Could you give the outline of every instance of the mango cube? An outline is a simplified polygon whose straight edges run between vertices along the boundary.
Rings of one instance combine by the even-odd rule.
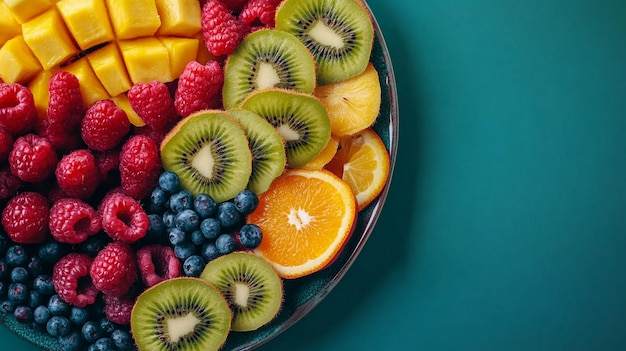
[[[192,37],[201,30],[201,10],[199,1],[195,0],[157,0],[155,1],[161,20],[161,26],[156,34],[163,36],[169,36]]]
[[[152,36],[157,31],[161,24],[158,11],[154,0],[135,0],[131,1],[125,0],[106,0],[107,6],[115,34],[118,39],[131,39],[146,36]]]
[[[114,34],[107,12],[104,0],[61,0],[56,5],[67,26],[80,48],[84,50],[114,39]]]
[[[121,94],[113,97],[110,99],[113,100],[119,108],[125,111],[128,118],[131,124],[137,127],[142,127],[146,125],[142,118],[135,112],[131,105],[126,92]]]
[[[58,65],[66,61],[72,56],[77,54],[78,50],[74,45],[71,37],[61,17],[58,12],[52,9],[22,24],[22,31],[24,39],[35,55],[39,60],[44,69],[49,69]]]
[[[76,76],[80,83],[80,88],[83,99],[84,105],[87,108],[97,101],[110,98],[110,96],[100,82],[91,67],[86,57],[84,57],[63,68],[64,70],[73,74]]]
[[[0,1],[0,46],[4,45],[8,40],[20,34],[21,32],[21,26],[14,18],[6,4]]]
[[[167,48],[162,44],[160,40],[154,37],[143,38],[123,41],[118,42],[128,73],[133,84],[140,83],[148,83],[154,80],[162,82],[169,82],[175,79],[171,73],[169,54]]]
[[[107,91],[110,96],[116,96],[130,89],[132,84],[128,75],[123,59],[116,43],[114,42],[89,54],[87,58],[94,72],[103,86]]]
[[[196,59],[199,46],[199,42],[197,39],[189,38],[165,37],[160,39],[161,41],[168,51],[169,55],[171,72],[173,77],[179,77],[188,63]]]
[[[10,84],[18,82],[23,83],[28,81],[37,75],[43,68],[28,46],[21,35],[19,35],[7,41],[0,49],[0,78],[6,83]]]
[[[49,91],[49,83],[52,77],[56,72],[58,70],[54,69],[50,70],[41,71],[36,77],[32,79],[28,86],[33,95],[35,105],[39,119],[47,119],[47,109],[49,105],[49,100],[50,96]]]
[[[52,3],[48,0],[4,0],[4,2],[10,10],[13,16],[20,24],[24,23],[47,10],[52,7]]]

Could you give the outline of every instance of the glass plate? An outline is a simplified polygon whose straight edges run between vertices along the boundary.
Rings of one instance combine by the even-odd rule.
[[[284,284],[285,294],[284,303],[280,313],[272,322],[253,332],[231,332],[226,343],[222,349],[232,351],[252,350],[267,342],[296,323],[320,303],[340,281],[357,257],[371,234],[382,210],[389,188],[396,158],[398,142],[398,106],[396,84],[391,60],[385,41],[374,15],[372,13],[375,35],[371,61],[378,72],[381,85],[382,100],[380,114],[373,128],[380,136],[389,151],[391,160],[389,178],[380,196],[360,212],[353,233],[344,248],[332,264],[321,271],[305,277],[294,280],[286,280]],[[55,339],[43,333],[36,332],[25,325],[17,323],[12,316],[0,315],[0,323],[20,337],[47,351],[59,351],[59,346]],[[367,10],[371,13],[370,6],[366,4]]]

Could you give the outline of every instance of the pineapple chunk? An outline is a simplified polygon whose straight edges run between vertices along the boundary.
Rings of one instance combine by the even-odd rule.
[[[46,70],[59,65],[78,53],[78,49],[74,45],[71,37],[65,26],[61,17],[58,12],[52,9],[30,20],[22,25],[22,31],[24,39],[42,65]]]
[[[37,75],[42,69],[41,65],[28,46],[21,35],[19,35],[7,41],[0,49],[0,78],[6,83],[10,84],[18,82],[23,83],[28,81]]]
[[[67,26],[80,48],[84,50],[114,39],[114,34],[107,12],[104,0],[62,0],[57,3],[57,7]]]
[[[160,39],[163,44],[167,49],[169,54],[171,73],[173,77],[178,77],[182,74],[188,62],[195,60],[198,51],[199,43],[198,39],[188,38],[165,37]]]
[[[157,33],[158,35],[167,36],[171,36],[192,37],[201,30],[201,11],[199,1],[195,0],[155,0],[156,4],[161,20],[161,25]]]
[[[49,105],[49,100],[50,96],[49,91],[49,83],[52,77],[56,72],[58,70],[54,69],[52,70],[48,70],[42,71],[29,83],[28,88],[33,93],[34,102],[37,112],[39,119],[47,119],[47,109]]]
[[[19,23],[15,20],[6,4],[0,0],[0,46],[4,45],[8,40],[20,34],[21,32],[21,27]]]
[[[75,75],[79,81],[81,93],[83,98],[84,106],[87,108],[97,101],[110,98],[110,96],[100,82],[91,67],[86,57],[84,57],[63,68],[62,69]]]
[[[106,0],[106,2],[115,34],[118,39],[131,39],[146,36],[152,36],[157,31],[161,24],[158,11],[154,0],[136,0],[132,1],[124,0]]]
[[[116,43],[112,43],[92,53],[87,56],[89,62],[93,70],[103,86],[107,91],[110,96],[116,96],[130,89],[132,84],[129,77],[123,60],[117,45]]]
[[[10,10],[13,16],[20,24],[24,23],[47,10],[52,7],[52,3],[48,0],[4,0],[4,2]]]
[[[130,77],[133,84],[140,83],[148,83],[154,80],[162,82],[171,82],[174,78],[171,71],[169,55],[168,51],[158,38],[152,37],[144,38],[123,41],[119,41],[119,46]]]
[[[122,94],[115,96],[111,98],[116,104],[119,108],[125,111],[128,118],[131,124],[137,127],[142,127],[146,125],[142,118],[135,112],[131,105],[126,93],[122,93]]]

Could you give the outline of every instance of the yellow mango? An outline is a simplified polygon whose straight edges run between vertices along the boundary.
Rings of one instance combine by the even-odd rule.
[[[131,1],[125,0],[106,0],[107,6],[115,34],[118,39],[131,39],[146,36],[151,36],[155,34],[161,24],[158,11],[154,0],[135,0]]]
[[[48,70],[42,71],[33,79],[31,81],[28,86],[29,90],[32,92],[37,113],[40,119],[47,119],[47,109],[49,105],[49,100],[50,96],[49,91],[49,83],[52,77],[56,72],[58,70],[54,69],[52,70]]]
[[[24,39],[40,62],[44,69],[49,69],[67,61],[68,59],[79,52],[74,45],[71,37],[61,17],[58,12],[52,9],[22,24],[22,31]]]
[[[188,62],[195,60],[198,51],[199,43],[197,39],[189,38],[165,37],[160,39],[163,44],[167,49],[169,54],[171,73],[173,77],[179,77],[183,71]]]
[[[48,0],[4,0],[4,2],[10,10],[14,18],[21,24],[26,22],[38,15],[42,13],[52,7],[52,3]]]
[[[18,82],[25,83],[37,75],[43,68],[28,46],[21,35],[19,35],[7,41],[0,49],[0,78],[6,83],[10,84]]]
[[[67,26],[80,48],[84,50],[114,39],[114,35],[105,4],[104,0],[61,0],[56,5]]]
[[[83,99],[84,105],[87,108],[97,101],[110,98],[110,96],[100,82],[91,67],[86,57],[84,57],[63,68],[62,69],[75,75],[80,83],[80,88]]]
[[[157,0],[155,1],[161,20],[161,25],[156,34],[163,36],[170,36],[191,37],[201,30],[201,10],[199,1],[195,0]]]
[[[154,37],[148,37],[139,39],[127,40],[118,42],[128,73],[133,84],[138,83],[148,83],[154,80],[162,82],[169,82],[175,79],[171,72],[169,54],[167,48],[162,44],[160,40]]]
[[[118,95],[111,98],[116,104],[119,108],[125,111],[128,118],[131,124],[137,127],[142,127],[146,125],[142,118],[135,112],[131,105],[126,92]]]
[[[89,54],[87,58],[94,72],[103,86],[107,91],[110,96],[116,96],[130,89],[132,85],[120,52],[116,43],[114,42]]]
[[[20,34],[21,32],[21,27],[19,23],[15,19],[7,6],[4,2],[0,1],[0,46],[4,45],[8,40]]]

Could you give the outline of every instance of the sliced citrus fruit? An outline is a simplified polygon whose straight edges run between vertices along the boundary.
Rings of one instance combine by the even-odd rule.
[[[332,134],[336,136],[344,136],[356,133],[372,125],[379,114],[381,101],[381,88],[378,73],[371,62],[369,63],[365,71],[361,74],[352,78],[342,81],[325,85],[319,86],[315,89],[314,94],[322,103],[326,109],[331,125]]]
[[[310,161],[302,167],[313,169],[322,169],[326,164],[332,160],[337,152],[339,144],[339,138],[331,136],[326,146],[314,159]]]
[[[289,169],[272,183],[269,189],[259,196],[259,204],[256,210],[247,217],[248,222],[257,224],[262,229],[263,239],[255,253],[270,262],[281,277],[290,279],[304,276],[321,270],[333,260],[351,234],[356,216],[356,204],[353,193],[345,182],[328,170]]]
[[[327,164],[326,168],[343,179],[351,188],[356,198],[358,211],[362,210],[369,204],[379,195],[387,181],[390,165],[389,155],[384,143],[376,132],[370,128],[364,130],[351,136],[343,137],[340,141],[339,150],[333,159]]]

